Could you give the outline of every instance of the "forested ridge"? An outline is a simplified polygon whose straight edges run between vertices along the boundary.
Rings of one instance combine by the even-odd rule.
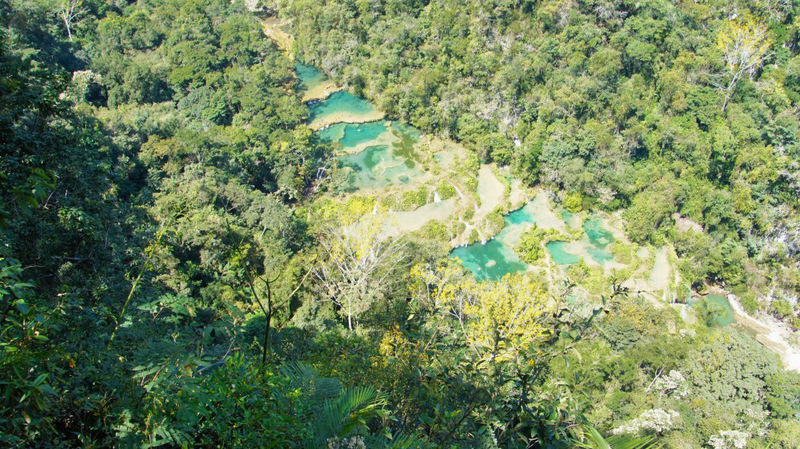
[[[381,221],[386,207],[376,195],[342,191],[340,149],[312,130],[291,56],[320,68],[335,81],[376,103],[392,120],[408,122],[426,133],[460,142],[473,154],[458,169],[478,171],[479,162],[509,167],[527,186],[550,189],[568,211],[602,211],[623,218],[631,241],[643,248],[674,247],[681,277],[700,293],[719,285],[736,294],[749,313],[775,316],[796,329],[800,305],[798,135],[800,5],[796,2],[392,1],[268,2],[258,7],[225,0],[0,0],[0,445],[14,447],[572,448],[640,447],[795,448],[800,444],[800,373],[785,370],[778,357],[739,327],[717,325],[718,310],[703,301],[690,318],[641,296],[624,282],[579,261],[555,284],[530,271],[482,282],[453,258],[437,224],[407,234],[385,235]],[[526,262],[541,259],[554,232],[533,227],[523,237],[519,250]],[[264,35],[264,13],[284,19],[295,40],[288,55]],[[436,191],[463,197],[454,183]],[[404,191],[411,206],[426,205]]]

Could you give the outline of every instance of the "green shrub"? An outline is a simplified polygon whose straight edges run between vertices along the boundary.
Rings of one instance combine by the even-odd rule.
[[[564,200],[564,206],[568,211],[573,212],[578,212],[582,210],[582,206],[583,200],[582,194],[578,192],[567,194]]]
[[[521,236],[518,243],[514,249],[522,261],[529,264],[533,264],[535,263],[544,256],[544,252],[542,240],[543,235],[535,224],[531,228]]]
[[[566,240],[566,236],[554,229],[541,229],[534,223],[529,230],[523,233],[514,249],[522,261],[530,264],[534,264],[544,256],[544,251],[545,245],[551,241],[557,240],[562,241]]]
[[[626,244],[620,241],[614,241],[610,247],[610,251],[618,261],[622,263],[627,265],[632,263],[634,258],[634,245],[630,244]]]
[[[433,239],[439,241],[445,242],[449,241],[449,234],[446,227],[441,221],[435,220],[431,220],[423,226],[420,230],[420,234],[426,238]]]
[[[504,227],[505,223],[502,215],[499,208],[488,215],[487,219],[492,235],[498,232]]]
[[[754,314],[758,311],[759,307],[759,303],[754,293],[748,292],[738,297],[744,310],[749,314]]]
[[[773,300],[770,306],[770,312],[774,315],[782,319],[793,314],[792,306],[788,301],[781,299]]]
[[[469,205],[464,211],[463,215],[463,219],[469,221],[467,220],[471,220],[474,216],[476,209],[473,205]]]
[[[413,210],[428,203],[429,192],[427,187],[423,186],[418,189],[410,191],[403,192],[397,205],[399,210]]]
[[[438,186],[436,190],[442,200],[446,200],[455,196],[457,192],[454,186],[448,181],[442,180]]]

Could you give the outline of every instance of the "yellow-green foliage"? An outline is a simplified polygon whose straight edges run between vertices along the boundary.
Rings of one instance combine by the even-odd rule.
[[[343,202],[327,197],[324,198],[311,204],[306,211],[308,222],[312,224],[337,224],[342,226],[346,226],[354,223],[368,212],[374,209],[376,200],[374,196],[351,195]],[[380,208],[385,209],[382,204]]]
[[[611,244],[610,249],[611,253],[613,254],[615,259],[621,263],[628,265],[632,263],[634,258],[635,252],[635,246],[632,244],[626,244],[618,240],[616,240]]]
[[[598,266],[588,266],[587,274],[580,284],[589,291],[595,294],[599,294],[607,290],[608,280],[602,267]]]
[[[567,241],[574,241],[579,240],[583,237],[584,233],[582,227],[576,227],[574,228],[569,228],[567,234],[561,233],[560,234],[559,238],[552,240]]]
[[[511,191],[511,183],[508,177],[500,170],[496,166],[492,166],[492,171],[496,178],[504,185],[505,191],[507,193]]]
[[[466,224],[458,220],[454,220],[451,225],[450,227],[453,232],[454,235],[459,235],[463,233],[466,228]]]
[[[449,233],[446,226],[440,221],[436,220],[431,220],[424,225],[417,233],[426,238],[436,240],[445,243],[449,241]]]
[[[544,256],[545,246],[548,242],[556,240],[564,241],[566,236],[554,229],[544,229],[540,228],[534,223],[529,230],[523,233],[514,249],[522,261],[530,264],[534,264]]]
[[[519,275],[507,275],[498,283],[476,283],[474,288],[475,300],[468,303],[465,309],[469,318],[467,330],[467,339],[471,346],[478,351],[482,359],[490,361],[489,365],[525,358],[545,337],[546,331],[541,322],[545,309],[546,296],[540,285],[532,282]],[[490,365],[483,369],[492,369]]]
[[[471,175],[465,179],[465,184],[467,188],[467,190],[471,192],[475,192],[476,191],[478,186],[478,182],[477,178]]]
[[[612,272],[612,276],[618,280],[618,282],[622,282],[631,278],[632,272],[633,271],[628,268],[623,268],[625,269],[613,270]]]
[[[571,280],[580,283],[590,274],[590,269],[582,257],[577,263],[572,265],[567,268],[567,273]]]
[[[746,15],[735,20],[730,20],[723,25],[717,37],[717,48],[723,52],[726,65],[731,73],[736,74],[740,69],[751,74],[760,67],[762,61],[772,44],[767,24],[761,20]]]
[[[487,221],[489,225],[490,233],[495,234],[501,230],[505,224],[500,207],[491,212],[487,217]]]
[[[480,167],[480,165],[477,154],[472,152],[468,152],[466,156],[462,162],[462,166],[467,173],[477,173]]]
[[[429,191],[427,187],[423,186],[415,190],[403,192],[398,202],[396,199],[395,204],[396,208],[400,210],[412,210],[427,204],[429,195]]]
[[[474,216],[475,212],[475,208],[473,204],[468,204],[465,210],[464,209],[463,218],[465,220],[471,220]]]
[[[441,198],[442,200],[446,200],[455,196],[457,192],[454,186],[447,180],[442,180],[437,187],[436,190]]]
[[[499,206],[499,207],[502,212],[500,212],[504,215],[507,214],[513,210],[513,208],[512,204],[508,198]]]
[[[582,206],[583,198],[580,192],[575,192],[573,193],[567,194],[564,200],[564,206],[568,211],[573,212],[578,212],[582,210]]]

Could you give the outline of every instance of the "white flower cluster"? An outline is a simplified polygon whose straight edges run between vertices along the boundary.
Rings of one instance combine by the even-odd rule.
[[[729,430],[727,431],[722,431],[717,435],[710,438],[707,444],[716,449],[744,449],[746,445],[748,434],[743,432],[737,431]]]
[[[354,436],[341,439],[337,437],[332,437],[327,440],[327,449],[366,449],[366,445],[364,439],[360,436]]]
[[[666,395],[674,395],[680,398],[685,397],[689,392],[685,377],[678,371],[672,370],[665,376],[659,377],[654,383],[653,388],[656,390],[661,392]]]
[[[675,410],[651,409],[643,412],[640,416],[629,423],[612,430],[612,434],[616,435],[627,434],[637,434],[644,430],[650,430],[659,433],[670,430],[677,425],[680,416]]]

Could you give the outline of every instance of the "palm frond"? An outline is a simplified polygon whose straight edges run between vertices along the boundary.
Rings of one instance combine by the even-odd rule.
[[[426,448],[430,446],[425,440],[415,435],[399,435],[394,438],[389,445],[386,445],[387,449],[415,449]]]
[[[320,377],[315,368],[301,362],[285,362],[281,368],[281,373],[288,378],[292,387],[300,389],[312,405],[313,416],[309,416],[309,420],[313,420],[313,428],[314,438],[309,447],[325,447],[329,439],[335,437],[343,438],[355,434],[364,434],[372,442],[369,447],[392,449],[414,449],[426,447],[426,442],[413,435],[398,435],[393,438],[373,437],[361,431],[366,429],[368,420],[379,416],[387,402],[386,397],[371,386],[355,386],[343,388],[341,383],[336,379]]]
[[[655,436],[638,437],[632,436],[623,435],[619,436],[612,436],[607,438],[606,440],[612,449],[657,449],[663,445],[658,442]]]
[[[428,448],[433,446],[423,439],[415,435],[411,434],[407,435],[403,434],[396,434],[391,437],[372,435],[368,435],[364,437],[365,442],[367,447],[371,449],[421,449]]]
[[[301,389],[315,407],[320,409],[326,401],[339,397],[342,390],[342,385],[339,379],[320,377],[317,371],[311,366],[301,362],[292,361],[284,363],[281,367],[281,372],[290,380],[292,387]]]
[[[586,442],[578,446],[585,449],[659,449],[662,445],[657,440],[655,436],[638,437],[626,435],[617,435],[608,437],[604,437],[592,426],[588,424],[585,429]]]
[[[337,398],[325,401],[321,411],[317,414],[314,424],[314,432],[317,445],[322,444],[330,437],[343,437],[360,432],[367,424],[368,420],[377,416],[386,403],[385,397],[369,386],[357,386],[344,388]]]

